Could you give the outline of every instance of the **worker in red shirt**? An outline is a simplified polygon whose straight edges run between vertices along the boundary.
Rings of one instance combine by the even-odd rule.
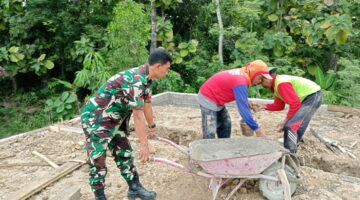
[[[285,104],[289,104],[289,109],[285,119],[278,124],[279,131],[284,131],[284,147],[288,149],[291,153],[295,154],[299,143],[312,117],[320,106],[323,98],[320,86],[310,80],[300,77],[285,75],[274,75],[271,80],[262,78],[260,81],[262,86],[274,93],[274,102],[271,104],[264,104],[250,103],[250,106],[256,111],[263,109],[271,111],[279,111],[284,109]]]
[[[217,135],[218,138],[229,138],[231,134],[231,120],[227,110],[225,104],[235,100],[237,105],[238,110],[245,123],[253,130],[254,130],[257,136],[266,136],[259,126],[253,118],[248,102],[248,87],[254,84],[258,84],[264,78],[271,78],[268,67],[262,60],[257,60],[246,64],[245,67],[222,71],[217,73],[211,77],[201,86],[198,94],[198,98],[200,105],[202,117],[202,124],[203,138],[208,139],[213,138]]]

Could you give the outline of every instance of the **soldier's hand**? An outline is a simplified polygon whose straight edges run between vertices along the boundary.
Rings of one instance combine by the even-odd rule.
[[[148,136],[149,138],[153,138],[156,137],[156,133],[155,128],[152,128],[148,129]]]
[[[141,144],[139,152],[139,158],[142,163],[143,161],[143,163],[148,161],[149,159],[149,148],[148,143],[144,144]]]

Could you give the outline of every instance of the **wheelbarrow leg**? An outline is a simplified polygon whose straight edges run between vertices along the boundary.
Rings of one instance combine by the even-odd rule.
[[[229,200],[234,193],[240,188],[247,179],[241,179],[237,186],[231,191],[225,199],[225,200]]]
[[[210,182],[209,189],[211,189],[212,193],[212,198],[213,196],[212,200],[215,200],[218,192],[220,188],[223,184],[223,179],[221,178],[217,178],[213,177],[215,178],[211,178]]]

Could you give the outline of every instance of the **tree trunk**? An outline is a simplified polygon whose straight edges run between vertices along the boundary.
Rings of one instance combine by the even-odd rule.
[[[224,63],[223,60],[223,38],[224,40],[223,32],[224,28],[223,27],[223,23],[221,15],[220,2],[220,0],[215,0],[215,2],[217,6],[216,11],[218,20],[219,28],[219,42],[218,47],[219,61],[222,65]]]
[[[17,81],[15,77],[16,76],[10,76],[11,81],[12,81],[13,93],[14,95],[17,91]]]
[[[156,4],[155,0],[151,1],[151,7],[152,11],[151,18],[151,44],[150,51],[156,48],[157,46],[157,21],[156,16],[157,18]]]
[[[331,69],[335,72],[337,72],[337,58],[336,54],[332,54],[329,59],[329,63],[328,66],[329,64],[329,69]]]

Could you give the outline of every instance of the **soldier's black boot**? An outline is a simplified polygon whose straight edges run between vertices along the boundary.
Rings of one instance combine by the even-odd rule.
[[[106,197],[104,193],[104,189],[100,189],[98,190],[97,190],[94,192],[95,196],[95,200],[107,200]]]
[[[128,183],[129,187],[128,194],[128,199],[131,200],[136,200],[134,199],[139,198],[142,200],[155,200],[156,196],[156,192],[152,191],[147,191],[142,185],[139,180],[138,174],[135,174],[134,178],[130,181]]]

